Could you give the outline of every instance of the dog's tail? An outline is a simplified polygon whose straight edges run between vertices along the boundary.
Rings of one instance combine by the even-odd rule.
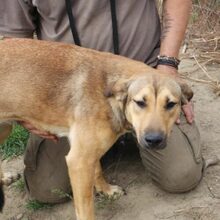
[[[1,181],[0,186],[0,213],[2,211],[4,204],[5,200],[4,197],[3,184]]]
[[[0,159],[0,213],[2,211],[5,201],[4,193],[3,188],[3,183],[2,178],[3,180],[3,174],[1,168],[1,157]]]
[[[3,179],[3,174],[1,168],[1,159],[0,162],[0,213],[2,211],[4,204],[4,200],[6,199],[4,199],[3,184],[2,177]]]

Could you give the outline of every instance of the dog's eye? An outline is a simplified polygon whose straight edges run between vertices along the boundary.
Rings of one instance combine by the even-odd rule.
[[[168,102],[165,107],[168,111],[169,110],[173,108],[177,103],[173,102]]]
[[[142,108],[146,107],[146,105],[145,101],[141,101],[133,100],[140,108]]]

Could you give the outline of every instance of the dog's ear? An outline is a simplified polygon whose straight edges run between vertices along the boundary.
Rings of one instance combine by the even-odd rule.
[[[182,94],[181,101],[183,105],[185,104],[192,99],[193,95],[193,92],[189,85],[185,82],[183,81],[179,81],[179,86],[180,84]]]
[[[128,83],[113,83],[107,86],[106,87],[104,91],[104,95],[109,98],[110,97],[116,97],[114,98],[118,101],[124,101],[126,99],[127,95],[128,87]]]

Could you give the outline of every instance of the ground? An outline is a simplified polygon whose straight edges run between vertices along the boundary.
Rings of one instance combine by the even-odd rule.
[[[201,182],[198,187],[188,193],[178,194],[172,194],[165,192],[154,185],[147,175],[141,162],[138,154],[130,153],[125,150],[123,154],[116,163],[106,169],[105,173],[111,182],[115,182],[126,189],[128,194],[115,201],[96,198],[96,210],[97,220],[158,220],[162,219],[177,220],[220,220],[220,165],[213,166],[207,169]],[[195,107],[196,121],[201,133],[202,150],[204,158],[209,158],[215,155],[220,156],[220,98],[215,95],[209,85],[190,81],[195,94],[193,100]],[[29,220],[57,220],[61,219],[70,220],[75,220],[71,202],[36,211],[31,211],[26,208],[28,197],[25,192],[21,192],[16,188],[11,186],[5,188],[6,194],[6,203],[3,214],[0,214],[0,220],[8,220],[6,219],[14,220],[18,219]],[[181,67],[181,72],[189,72],[191,77],[207,79],[200,68],[196,65],[194,60],[183,60]],[[4,161],[3,166],[5,171],[10,171],[17,170],[22,171],[23,167],[22,156],[9,161]],[[220,66],[216,64],[208,66],[208,71],[210,75],[220,78],[219,74]]]

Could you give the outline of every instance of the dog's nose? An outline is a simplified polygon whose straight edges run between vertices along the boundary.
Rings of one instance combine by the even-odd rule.
[[[162,145],[163,141],[164,143],[164,135],[161,133],[151,132],[153,133],[149,133],[145,135],[145,140],[148,146],[148,147],[153,148],[153,147],[157,148],[161,148],[160,145]]]

